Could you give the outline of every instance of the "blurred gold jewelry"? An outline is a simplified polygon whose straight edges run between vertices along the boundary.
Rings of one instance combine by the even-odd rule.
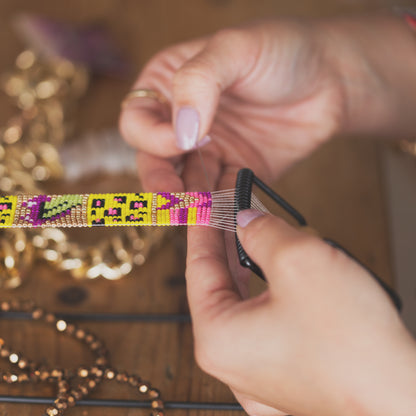
[[[158,91],[151,89],[134,89],[128,93],[122,102],[122,107],[124,107],[128,105],[131,101],[136,99],[139,98],[146,98],[150,99],[155,100],[161,104],[168,104],[169,102],[167,98],[161,93]]]
[[[74,135],[74,116],[79,98],[86,92],[89,82],[89,74],[86,68],[63,59],[41,60],[32,50],[26,50],[17,57],[14,70],[0,78],[0,82],[4,92],[13,100],[19,112],[8,120],[0,130],[0,194],[21,193],[39,194],[45,192],[44,188],[49,180],[68,181],[58,148],[64,142]],[[144,263],[151,248],[158,244],[164,233],[136,229],[120,231],[100,239],[100,245],[93,241],[90,245],[75,241],[68,232],[57,229],[36,229],[24,230],[10,229],[0,231],[0,288],[14,288],[19,286],[36,260],[45,260],[56,269],[68,271],[77,279],[104,277],[113,280],[119,279],[130,273],[133,267]],[[78,174],[91,166],[79,156],[81,150],[76,156],[81,160],[76,167]],[[159,100],[164,100],[161,94],[148,92],[148,97]],[[85,141],[77,141],[77,146],[82,148]]]

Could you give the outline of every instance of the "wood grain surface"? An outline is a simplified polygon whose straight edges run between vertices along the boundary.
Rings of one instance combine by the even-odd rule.
[[[65,2],[50,0],[0,0],[0,73],[11,67],[16,56],[24,46],[13,30],[12,19],[20,12],[34,13],[75,24],[101,23],[106,25],[134,69],[127,79],[118,80],[106,78],[95,79],[79,108],[78,128],[80,133],[116,127],[120,102],[143,64],[155,53],[170,44],[210,33],[221,28],[252,19],[285,15],[321,16],[371,11],[390,5],[389,1],[305,0],[287,2],[272,0],[74,0]],[[277,189],[303,213],[312,225],[324,235],[339,241],[386,280],[391,281],[389,249],[378,156],[379,142],[345,138],[333,141],[287,173],[276,185]],[[128,277],[116,282],[100,280],[78,281],[43,264],[34,265],[28,270],[26,283],[14,292],[2,292],[2,298],[32,298],[42,307],[55,312],[188,313],[184,276],[184,232],[171,231],[162,246],[148,260],[144,266],[135,269]],[[194,360],[191,325],[187,323],[104,323],[85,322],[84,326],[103,338],[111,353],[113,367],[139,375],[160,389],[165,400],[176,401],[235,402],[228,388],[199,370]],[[61,367],[71,367],[91,361],[90,353],[78,344],[37,323],[0,319],[0,336],[16,350],[33,359]],[[146,410],[131,409],[75,407],[67,413],[73,415],[102,416],[148,414]],[[94,393],[94,397],[137,399],[129,387],[107,382]],[[53,385],[0,387],[0,394],[23,394],[41,396],[54,396]],[[0,404],[0,416],[25,415],[41,415],[45,406]],[[86,291],[86,299],[78,304],[65,304],[58,295],[72,286]],[[168,411],[172,415],[229,415],[227,411],[178,411]],[[0,96],[0,122],[4,123],[9,115],[6,99]],[[6,369],[8,364],[2,363],[0,369]],[[99,234],[94,238],[106,238]]]

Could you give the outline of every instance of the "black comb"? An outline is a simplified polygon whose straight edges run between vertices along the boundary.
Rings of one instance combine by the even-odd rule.
[[[251,200],[253,183],[259,188],[297,221],[300,226],[307,226],[307,222],[304,218],[296,209],[258,178],[254,175],[253,171],[247,168],[243,168],[238,172],[235,190],[235,210],[234,208],[235,218],[239,211],[251,208]],[[397,293],[391,288],[376,274],[340,245],[332,240],[324,238],[325,242],[333,247],[342,251],[367,271],[378,283],[386,292],[398,310],[401,310],[402,304],[401,300]],[[242,266],[248,268],[258,276],[264,280],[266,279],[260,267],[248,256],[236,234],[236,243],[239,260]]]

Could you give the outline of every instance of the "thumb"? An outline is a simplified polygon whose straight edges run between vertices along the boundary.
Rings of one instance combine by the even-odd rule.
[[[244,31],[236,29],[227,29],[219,32],[211,38],[200,52],[182,66],[175,74],[172,87],[173,107],[173,118],[178,147],[183,150],[189,150],[208,141],[207,137],[217,109],[220,96],[222,92],[245,77],[249,72],[252,66],[253,56],[253,42]]]
[[[241,243],[247,253],[261,268],[270,282],[271,277],[276,273],[276,266],[285,264],[288,257],[292,259],[299,257],[298,259],[301,263],[305,257],[305,249],[311,248],[311,242],[318,239],[291,226],[281,218],[252,209],[240,211],[237,215],[237,232]]]

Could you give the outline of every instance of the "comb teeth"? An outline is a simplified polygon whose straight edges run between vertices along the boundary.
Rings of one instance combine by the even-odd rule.
[[[254,177],[254,173],[249,169],[241,169],[238,173],[236,182],[235,197],[235,214],[242,210],[251,208],[251,202],[252,186]]]
[[[240,170],[237,175],[235,195],[235,217],[239,211],[251,208],[252,185],[255,178],[254,173],[249,169],[245,168]],[[253,261],[251,259],[245,251],[236,233],[235,237],[237,250],[240,263],[243,267],[248,267],[260,277],[265,279],[262,271],[257,264]]]

